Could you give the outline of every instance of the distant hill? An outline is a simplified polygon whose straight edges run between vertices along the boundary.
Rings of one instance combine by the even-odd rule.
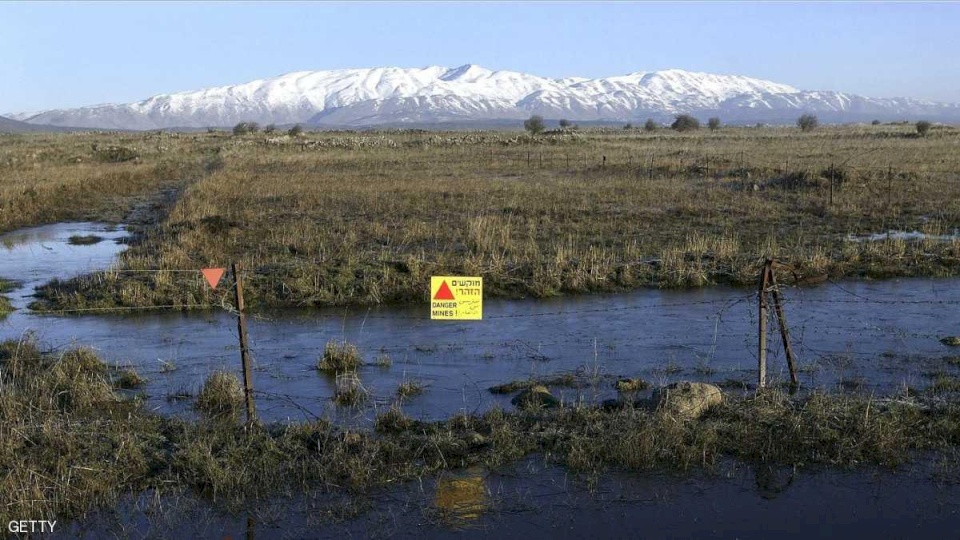
[[[575,122],[642,122],[649,118],[667,122],[676,114],[691,114],[701,119],[716,116],[728,124],[764,122],[789,123],[804,113],[816,114],[821,122],[848,122],[906,120],[960,121],[960,105],[907,98],[871,98],[838,92],[803,90],[784,84],[736,75],[719,75],[671,69],[592,79],[577,77],[554,79],[514,71],[493,71],[473,64],[451,69],[437,66],[417,69],[384,68],[299,72],[237,85],[155,96],[139,102],[11,114],[14,119],[34,124],[101,129],[148,130],[171,128],[231,127],[241,121],[283,125],[299,123],[315,127],[429,126],[508,123],[518,125],[534,113],[550,120],[566,119]]]
[[[58,126],[42,125],[28,123],[11,119],[6,117],[0,116],[0,133],[20,133],[43,132],[57,132],[74,131],[77,129]]]

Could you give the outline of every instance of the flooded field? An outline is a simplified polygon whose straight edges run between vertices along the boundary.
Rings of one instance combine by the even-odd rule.
[[[617,377],[640,377],[656,385],[682,379],[719,382],[732,391],[749,389],[755,381],[757,309],[755,290],[724,287],[686,290],[641,290],[626,294],[565,297],[534,301],[487,300],[483,322],[430,322],[426,305],[367,309],[320,309],[259,312],[250,317],[250,338],[255,367],[258,412],[265,421],[333,416],[363,423],[398,399],[397,390],[404,381],[423,385],[423,393],[403,399],[404,410],[415,419],[440,419],[459,412],[476,413],[498,406],[509,407],[509,395],[493,395],[488,388],[511,380],[571,374],[576,384],[553,391],[566,401],[597,401],[617,396],[613,384]],[[91,224],[59,224],[0,236],[0,276],[22,283],[10,296],[18,310],[0,321],[0,339],[17,339],[32,331],[45,347],[62,348],[75,344],[92,346],[105,361],[133,368],[148,380],[143,390],[150,408],[165,414],[193,415],[192,402],[202,380],[218,367],[240,372],[235,317],[227,311],[36,314],[26,309],[33,287],[45,282],[107,267],[122,248],[123,229]],[[946,358],[957,351],[938,342],[940,337],[960,334],[960,284],[952,278],[831,282],[812,288],[787,288],[785,308],[803,387],[871,393],[892,393],[904,387],[924,388],[933,374],[952,368]],[[360,384],[372,397],[363,408],[337,407],[332,401],[337,380],[315,369],[325,343],[341,339],[357,345],[366,363],[359,370]],[[769,371],[775,383],[788,378],[775,322],[771,320]],[[70,238],[97,234],[104,240],[90,245],[72,245]]]
[[[389,490],[366,499],[317,495],[313,498],[267,502],[246,513],[227,514],[191,497],[159,497],[152,493],[124,503],[114,511],[97,514],[83,524],[65,528],[57,537],[98,538],[109,532],[124,537],[336,538],[351,537],[382,538],[442,537],[483,538],[490,536],[540,538],[770,538],[838,537],[867,535],[888,538],[924,537],[951,538],[960,519],[960,484],[935,477],[935,468],[929,463],[910,471],[810,472],[801,475],[788,468],[752,467],[727,463],[716,476],[679,477],[653,473],[610,474],[592,482],[532,458],[495,473],[472,469],[442,475]]]

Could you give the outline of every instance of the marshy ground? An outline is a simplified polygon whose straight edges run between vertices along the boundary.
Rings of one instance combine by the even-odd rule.
[[[0,396],[0,464],[7,473],[0,482],[0,520],[26,516],[52,516],[65,521],[80,519],[89,511],[112,506],[130,494],[159,493],[203,498],[227,510],[238,511],[258,500],[307,493],[342,493],[361,498],[398,484],[474,467],[493,471],[531,457],[565,468],[584,479],[600,478],[605,471],[657,471],[713,474],[729,459],[739,463],[800,469],[823,467],[901,467],[919,454],[938,463],[943,478],[957,478],[957,446],[960,441],[960,406],[955,389],[933,388],[921,395],[865,396],[810,394],[795,398],[773,389],[742,397],[729,396],[697,420],[632,405],[609,410],[589,404],[457,415],[445,421],[421,422],[408,417],[399,406],[380,413],[372,428],[346,428],[325,421],[246,425],[240,418],[239,384],[231,375],[213,374],[196,400],[205,416],[195,421],[159,416],[145,410],[136,393],[128,393],[130,372],[108,366],[87,348],[42,352],[35,341],[7,341],[0,346],[4,390]]]
[[[754,283],[759,260],[772,256],[793,264],[804,277],[955,276],[960,270],[960,185],[959,130],[941,126],[920,138],[909,125],[822,128],[807,134],[791,128],[731,128],[691,134],[629,130],[585,130],[533,137],[505,132],[453,133],[405,132],[322,133],[293,139],[285,136],[209,134],[83,134],[0,136],[0,231],[47,222],[93,218],[120,221],[138,208],[139,234],[121,260],[118,270],[189,269],[240,262],[249,272],[247,300],[251,306],[304,306],[416,302],[427,297],[427,277],[433,274],[484,274],[487,296],[538,297],[595,291]],[[198,277],[120,272],[50,286],[38,307],[63,308],[158,305],[205,306],[218,303]],[[869,242],[849,239],[891,230],[927,233],[917,242],[897,235]],[[134,153],[121,160],[102,148],[127,147]]]

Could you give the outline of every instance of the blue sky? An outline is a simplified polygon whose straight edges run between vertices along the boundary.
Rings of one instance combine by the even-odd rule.
[[[187,3],[0,3],[0,113],[138,100],[156,94],[243,82],[293,71],[356,67],[478,64],[493,69],[518,70],[551,77],[577,76],[596,77],[667,68],[747,75],[790,84],[805,89],[831,89],[878,97],[905,96],[960,103],[960,3],[919,4],[875,3],[429,3]]]

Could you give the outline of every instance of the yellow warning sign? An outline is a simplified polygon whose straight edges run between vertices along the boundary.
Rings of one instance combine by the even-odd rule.
[[[431,296],[430,307],[431,319],[448,320],[482,320],[482,277],[444,276],[431,276]]]

